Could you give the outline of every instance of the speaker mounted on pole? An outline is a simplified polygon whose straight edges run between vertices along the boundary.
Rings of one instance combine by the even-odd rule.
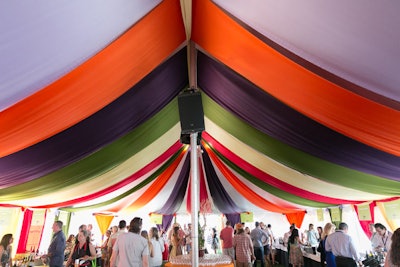
[[[178,97],[179,114],[180,118],[181,130],[181,142],[186,144],[190,139],[190,134],[195,132],[200,133],[205,130],[204,119],[204,113],[202,103],[201,92],[191,89],[182,92]]]

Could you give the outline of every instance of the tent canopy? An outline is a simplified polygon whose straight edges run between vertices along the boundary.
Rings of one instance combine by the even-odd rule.
[[[211,204],[209,209],[225,213],[237,213],[252,210],[265,210],[284,213],[291,213],[307,209],[396,199],[400,194],[400,77],[396,72],[400,67],[400,33],[396,28],[400,21],[396,13],[400,4],[394,1],[364,3],[359,0],[345,3],[334,1],[310,1],[302,3],[253,0],[232,2],[203,0],[193,1],[120,0],[108,1],[88,0],[83,3],[42,1],[33,3],[0,2],[1,24],[0,67],[0,205],[5,207],[56,208],[72,211],[87,210],[102,212],[116,212],[147,207],[149,211],[170,214],[190,209],[189,170],[189,146],[180,143],[180,129],[177,95],[189,86],[201,90],[205,117],[205,126],[200,149],[200,201]]]

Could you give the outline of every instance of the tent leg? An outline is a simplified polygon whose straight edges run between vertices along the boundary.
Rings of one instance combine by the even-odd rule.
[[[198,250],[199,252],[198,243],[198,229],[199,225],[198,223],[199,217],[198,219],[199,209],[199,183],[198,158],[197,141],[198,133],[196,132],[190,134],[191,154],[191,180],[190,178],[191,184],[191,214],[192,230],[191,234],[192,238],[192,266],[199,266],[199,257]]]

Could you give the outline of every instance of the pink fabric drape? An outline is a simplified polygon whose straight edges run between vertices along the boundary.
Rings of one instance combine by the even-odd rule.
[[[369,229],[369,224],[374,223],[374,207],[376,206],[376,202],[375,201],[371,203],[370,202],[369,207],[371,216],[371,220],[360,220],[358,216],[359,214],[358,210],[358,206],[356,205],[354,205],[354,208],[357,214],[357,216],[359,220],[361,226],[366,235],[370,238],[372,234]]]
[[[33,211],[28,209],[24,211],[24,216],[22,226],[22,228],[19,241],[16,253],[25,253],[26,251],[26,246],[28,238],[30,226],[32,221]]]

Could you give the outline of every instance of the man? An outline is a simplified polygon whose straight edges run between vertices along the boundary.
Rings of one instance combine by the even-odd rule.
[[[117,239],[120,234],[126,233],[126,221],[124,220],[120,220],[117,228],[115,225],[112,229],[112,233],[108,241],[108,245],[107,243],[108,249],[108,254],[112,256],[113,251],[113,247]]]
[[[53,224],[52,228],[53,232],[53,237],[49,247],[47,256],[49,259],[49,266],[52,267],[62,267],[64,262],[64,252],[66,245],[66,241],[65,236],[62,230],[63,222],[59,221],[55,221]]]
[[[222,253],[231,257],[234,262],[235,256],[235,251],[233,245],[234,230],[232,226],[231,227],[231,223],[228,219],[225,224],[226,225],[225,228],[222,229],[220,233],[220,240],[222,240]]]
[[[357,252],[353,243],[352,238],[348,234],[348,225],[342,221],[339,225],[339,229],[333,233],[327,236],[325,244],[325,250],[328,252],[332,252],[335,257],[336,265],[338,267],[358,267],[356,262],[360,260]]]
[[[264,260],[267,264],[268,267],[269,265],[269,257],[271,250],[271,243],[270,236],[267,229],[266,225],[262,222],[260,222],[260,227],[262,231],[266,233],[268,237],[267,238],[263,237],[262,240],[263,247],[264,253]]]
[[[267,227],[267,231],[270,237],[271,243],[271,251],[270,256],[272,263],[272,265],[275,265],[275,255],[276,251],[275,246],[275,237],[273,233],[271,224],[268,224]]]
[[[373,251],[376,251],[376,247],[378,247],[379,243],[379,238],[380,240],[379,234],[375,231],[375,227],[374,223],[370,223],[369,226],[370,238],[371,246]]]
[[[243,227],[239,227],[235,230],[237,230],[236,234],[233,239],[233,246],[235,247],[236,263],[235,267],[250,267],[251,265],[251,261],[255,259],[254,254],[254,250],[252,241],[249,235],[245,233]]]
[[[254,254],[256,258],[256,260],[259,260],[261,264],[261,267],[264,267],[264,249],[262,241],[263,238],[268,238],[268,236],[265,232],[261,230],[259,222],[255,222],[255,228],[250,232],[250,236],[253,243],[254,250]],[[254,265],[252,266],[256,267],[257,265],[257,261],[254,261]]]
[[[143,237],[140,234],[142,226],[142,218],[135,217],[130,223],[129,232],[124,234],[120,234],[117,239],[113,247],[113,252],[110,261],[110,267],[149,267],[149,252],[148,241]]]
[[[295,226],[292,224],[290,227],[288,232],[284,233],[283,240],[284,246],[286,247],[288,246],[289,238],[290,237],[293,230],[294,228],[295,230]]]
[[[120,220],[118,226],[119,227],[113,226],[112,229],[112,233],[109,239],[108,244],[107,244],[109,249],[109,253],[112,254],[112,250],[113,246],[115,243],[118,236],[122,233],[126,233],[126,221],[124,220]]]
[[[375,247],[373,247],[374,251],[378,252],[381,251],[385,251],[385,252],[389,251],[391,245],[392,233],[386,229],[386,228],[383,224],[379,223],[376,223],[374,226],[377,233],[374,243]]]

